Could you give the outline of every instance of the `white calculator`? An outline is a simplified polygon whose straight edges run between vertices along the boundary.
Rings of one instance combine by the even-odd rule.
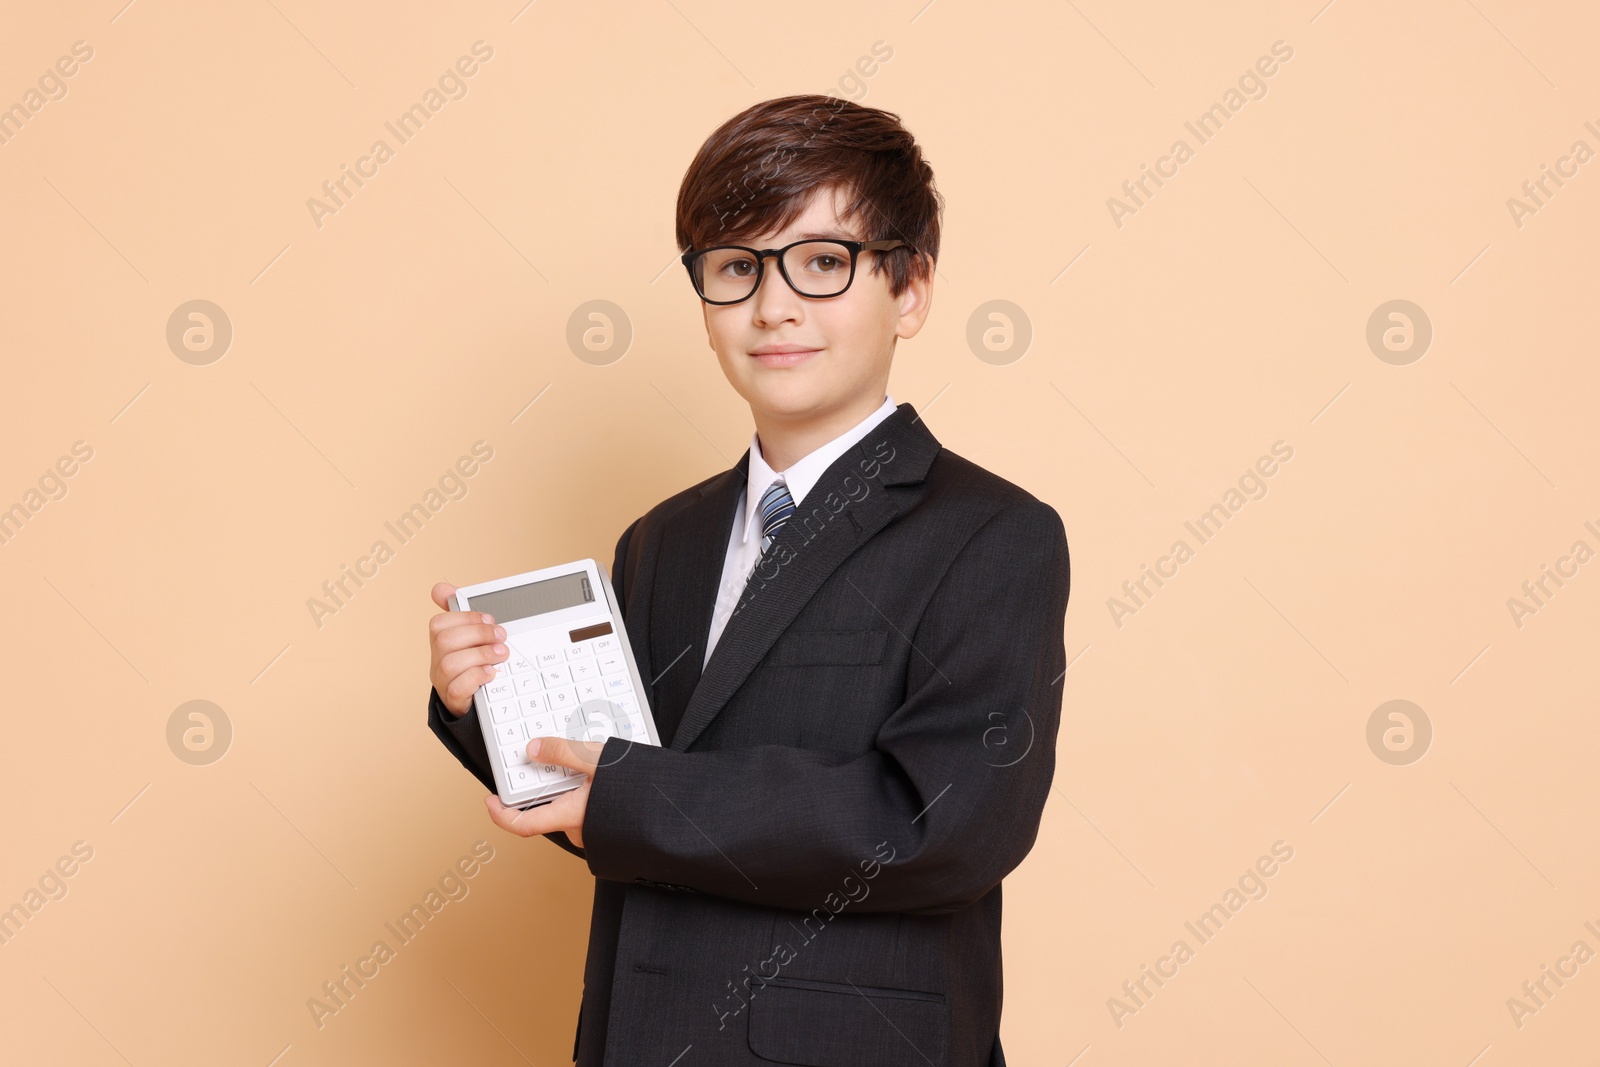
[[[457,589],[450,599],[451,610],[485,612],[506,630],[509,659],[497,665],[496,677],[476,690],[474,699],[501,802],[525,810],[583,785],[586,775],[554,764],[529,764],[525,747],[533,737],[554,735],[597,742],[614,735],[659,747],[660,742],[607,572],[593,559],[582,560]]]

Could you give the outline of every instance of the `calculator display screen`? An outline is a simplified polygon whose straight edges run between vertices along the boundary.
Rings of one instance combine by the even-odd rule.
[[[580,571],[524,585],[472,596],[469,601],[471,610],[484,612],[494,617],[497,623],[504,623],[594,602],[595,596],[586,572]]]

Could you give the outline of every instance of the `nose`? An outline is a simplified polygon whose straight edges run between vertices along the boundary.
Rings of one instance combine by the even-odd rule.
[[[800,297],[787,282],[782,274],[778,258],[774,255],[763,258],[762,278],[755,293],[750,297],[755,321],[759,324],[766,325],[795,318]]]

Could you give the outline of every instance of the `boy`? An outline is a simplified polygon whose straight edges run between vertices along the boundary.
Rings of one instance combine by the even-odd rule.
[[[916,336],[929,311],[942,205],[930,169],[896,115],[826,96],[794,96],[761,102],[729,120],[706,141],[685,176],[677,205],[677,235],[713,349],[730,384],[749,403],[756,431],[738,465],[661,502],[622,532],[610,573],[663,747],[611,737],[603,745],[533,739],[529,757],[583,771],[586,785],[525,813],[504,808],[495,793],[471,696],[508,654],[502,629],[480,612],[444,612],[431,619],[430,728],[487,787],[492,821],[517,835],[541,834],[583,859],[597,879],[574,1059],[583,1064],[740,1064],[1001,1065],[1000,881],[1031,849],[1053,773],[1070,565],[1063,523],[1050,505],[941,447],[908,402],[896,405],[886,390],[896,339]],[[454,587],[439,582],[432,596],[442,610]]]

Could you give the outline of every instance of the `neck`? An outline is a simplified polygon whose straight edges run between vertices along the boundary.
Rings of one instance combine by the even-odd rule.
[[[841,407],[822,414],[811,413],[792,417],[768,412],[752,411],[762,456],[775,472],[781,473],[813,451],[844,433],[866,418],[884,402],[887,393],[880,389]]]

